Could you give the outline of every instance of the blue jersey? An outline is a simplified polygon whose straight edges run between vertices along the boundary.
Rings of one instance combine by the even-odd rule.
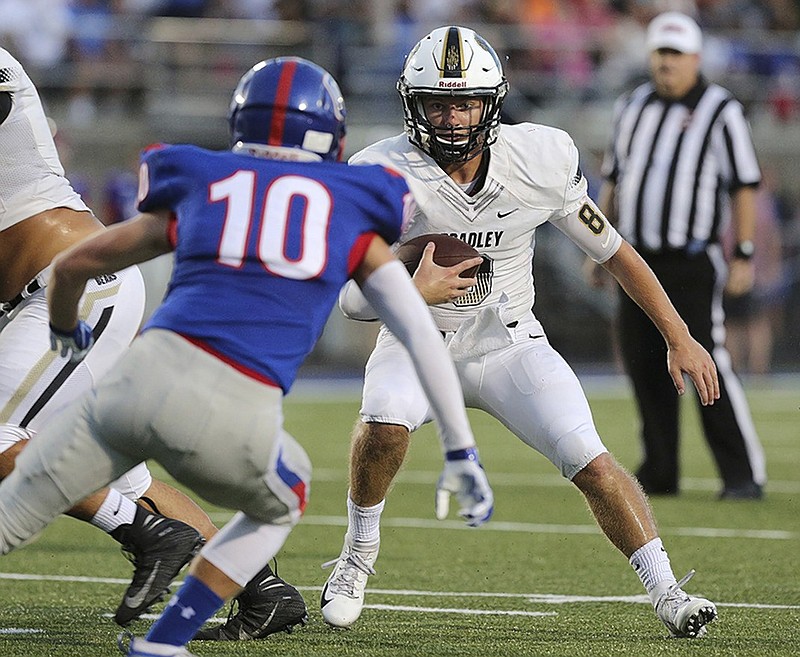
[[[175,251],[175,265],[165,299],[143,329],[162,328],[176,332],[244,372],[288,391],[300,366],[320,336],[339,291],[360,262],[374,233],[393,244],[401,233],[410,195],[402,177],[383,168],[318,162],[302,163],[259,158],[230,152],[214,152],[191,146],[168,146],[147,152],[142,156],[139,209],[143,212],[165,210],[175,213],[171,234]]]

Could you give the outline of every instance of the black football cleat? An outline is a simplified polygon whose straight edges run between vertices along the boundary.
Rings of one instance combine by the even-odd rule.
[[[138,505],[133,523],[123,525],[112,531],[111,536],[122,544],[122,548],[134,565],[133,579],[115,613],[114,619],[120,626],[126,626],[157,602],[163,599],[169,590],[169,585],[185,565],[190,562],[206,541],[199,532],[187,524],[149,511]]]
[[[223,624],[201,630],[195,635],[194,640],[224,641],[241,641],[262,639],[272,634],[284,631],[290,633],[296,625],[304,626],[308,620],[306,605],[299,591],[284,581],[267,565],[249,582],[241,593],[232,601],[227,621]]]
[[[742,485],[736,486],[726,486],[721,492],[718,497],[719,500],[761,500],[764,496],[763,489],[760,485],[753,482],[749,482]]]

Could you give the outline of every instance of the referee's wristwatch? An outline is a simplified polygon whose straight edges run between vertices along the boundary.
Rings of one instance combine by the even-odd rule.
[[[749,240],[744,240],[737,243],[732,256],[736,259],[745,260],[749,260],[753,257],[755,249],[753,241]]]

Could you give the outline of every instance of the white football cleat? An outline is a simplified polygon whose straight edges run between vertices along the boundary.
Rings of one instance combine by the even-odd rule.
[[[349,534],[346,534],[343,548],[339,558],[323,564],[323,568],[335,566],[324,586],[321,595],[321,610],[324,621],[333,627],[340,628],[350,628],[359,617],[363,609],[365,588],[369,575],[376,574],[373,566],[378,556],[379,543],[366,549],[355,548]]]
[[[118,636],[117,641],[120,651],[127,657],[197,657],[182,646],[176,646],[168,644],[149,642],[142,638],[134,637],[130,632],[126,631]]]
[[[658,616],[668,629],[673,638],[700,638],[705,636],[707,630],[706,626],[718,617],[716,607],[710,600],[688,595],[681,588],[696,572],[692,570],[679,581],[667,588],[658,598],[655,604],[655,610]]]

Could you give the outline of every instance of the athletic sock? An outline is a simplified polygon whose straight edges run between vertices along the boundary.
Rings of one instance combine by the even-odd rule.
[[[91,520],[91,524],[101,529],[107,533],[111,533],[115,529],[124,524],[129,524],[133,523],[137,507],[136,503],[125,497],[118,491],[114,489],[108,489],[108,494],[105,499],[100,508]]]
[[[371,547],[380,543],[380,517],[385,504],[385,499],[376,505],[368,507],[363,507],[355,504],[348,493],[347,503],[348,515],[348,531],[355,547]]]
[[[173,596],[159,618],[147,633],[146,638],[148,642],[167,644],[177,646],[184,646],[193,638],[202,625],[222,607],[224,600],[217,595],[204,583],[192,575],[188,575],[178,592]]]
[[[668,555],[662,543],[661,539],[657,537],[634,552],[628,560],[642,582],[651,600],[654,604],[662,592],[669,586],[676,583],[676,579],[673,573]]]

